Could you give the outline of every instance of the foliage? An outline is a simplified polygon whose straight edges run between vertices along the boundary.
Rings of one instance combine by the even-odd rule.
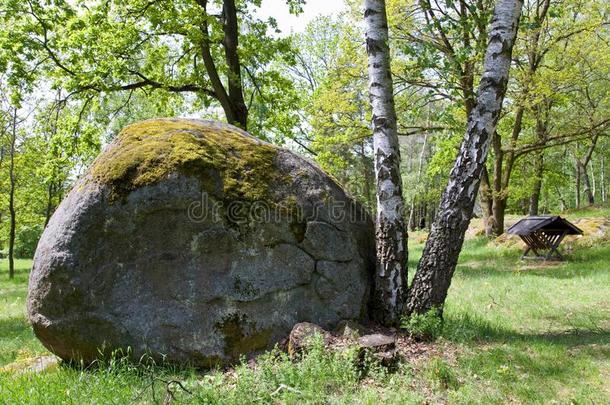
[[[16,236],[15,252],[16,256],[20,258],[29,258],[33,257],[39,240],[43,230],[39,224],[35,224],[31,226],[22,226]]]
[[[412,338],[421,341],[435,341],[441,334],[443,326],[442,318],[439,315],[438,310],[431,310],[423,314],[413,314],[402,319],[401,328],[407,331]]]

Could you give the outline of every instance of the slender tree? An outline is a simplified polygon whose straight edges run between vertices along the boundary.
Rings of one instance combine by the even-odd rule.
[[[584,190],[588,205],[592,205],[595,203],[594,194],[592,190],[591,181],[588,171],[588,167],[599,138],[599,134],[596,133],[593,137],[589,146],[583,158],[579,158],[575,153],[575,158],[577,169],[584,184]]]
[[[402,182],[400,174],[400,156],[390,63],[386,9],[384,0],[365,0],[365,14],[366,46],[368,57],[369,91],[372,111],[373,141],[377,204],[376,229],[377,256],[375,280],[374,308],[373,317],[384,324],[390,325],[398,322],[401,314],[406,296],[407,252],[407,230],[404,218],[404,203],[402,193]]]
[[[15,160],[16,146],[17,124],[17,108],[14,108],[11,126],[12,126],[9,150],[9,211],[10,219],[9,242],[9,250],[8,254],[9,266],[9,277],[11,280],[14,276],[15,269],[14,264],[14,252],[16,232],[16,221],[15,198],[15,190],[16,186],[15,175]]]
[[[480,82],[475,106],[469,115],[466,133],[443,195],[411,289],[407,305],[407,313],[424,313],[435,308],[441,313],[463,242],[466,230],[470,222],[482,172],[490,146],[492,136],[495,132],[506,90],[511,62],[512,49],[515,41],[523,0],[498,0],[494,11],[484,63],[484,71]]]

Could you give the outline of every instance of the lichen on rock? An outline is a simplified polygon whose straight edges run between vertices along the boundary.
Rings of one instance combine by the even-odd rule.
[[[269,349],[286,337],[295,323],[308,321],[329,329],[344,319],[363,320],[367,312],[374,264],[374,228],[370,215],[327,175],[318,166],[288,150],[269,145],[230,125],[187,119],[157,119],[132,125],[123,130],[60,204],[41,237],[34,260],[28,292],[28,315],[36,335],[47,348],[66,361],[90,362],[121,349],[136,361],[145,354],[172,364],[187,364],[204,368],[236,363],[240,357]],[[215,207],[245,207],[245,225],[227,209],[215,212]],[[257,213],[258,202],[266,202],[273,212]],[[337,215],[336,207],[342,207],[344,215]]]

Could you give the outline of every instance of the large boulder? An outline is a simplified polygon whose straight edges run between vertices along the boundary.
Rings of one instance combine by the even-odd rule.
[[[47,348],[65,360],[90,361],[119,349],[136,359],[145,354],[170,362],[205,367],[235,362],[241,355],[270,348],[288,334],[295,323],[307,321],[329,328],[346,319],[358,320],[366,316],[374,255],[373,224],[367,212],[315,164],[291,152],[265,143],[230,125],[187,119],[156,119],[131,125],[103,152],[56,210],[38,245],[29,285],[28,314],[35,333]]]

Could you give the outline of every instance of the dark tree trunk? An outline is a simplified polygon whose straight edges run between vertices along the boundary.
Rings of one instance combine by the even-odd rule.
[[[581,178],[584,185],[584,192],[587,199],[588,205],[592,205],[595,203],[594,198],[594,194],[592,190],[590,178],[588,172],[588,166],[590,162],[599,138],[599,134],[596,134],[593,138],[589,147],[583,159],[581,161],[576,155],[577,179],[577,209],[580,204],[580,188]]]
[[[486,236],[492,236],[494,231],[494,227],[493,220],[494,222],[493,209],[493,194],[490,185],[488,172],[486,167],[483,167],[481,175],[481,179],[480,190],[479,194],[483,213],[483,220],[485,231]]]
[[[386,10],[384,0],[365,0],[365,12],[366,48],[368,56],[369,89],[373,118],[373,141],[377,204],[376,229],[376,245],[377,255],[372,317],[385,325],[394,325],[399,322],[406,296],[407,264],[407,229],[404,218],[404,206],[400,168],[400,153],[391,73]]]
[[[45,229],[49,222],[54,210],[54,206],[53,202],[54,196],[54,184],[55,183],[51,182],[47,188],[47,203],[45,215],[45,219],[44,228],[45,226]]]
[[[575,170],[575,205],[578,210],[580,208],[581,196],[581,170],[579,162],[577,160]]]
[[[9,266],[9,277],[11,280],[14,276],[15,271],[14,258],[14,251],[16,231],[16,224],[15,193],[16,184],[15,177],[14,168],[16,144],[17,110],[18,109],[14,108],[12,124],[12,129],[9,150],[9,198],[9,214],[10,218],[9,241],[9,250],[8,254]]]
[[[227,75],[228,91],[222,82],[215,62],[212,55],[211,46],[212,40],[209,34],[209,30],[207,6],[208,0],[195,0],[203,10],[205,17],[202,23],[201,29],[203,36],[201,44],[201,53],[205,68],[216,98],[220,102],[228,122],[247,130],[248,109],[244,101],[243,94],[241,72],[241,67],[238,54],[238,40],[239,36],[237,14],[234,0],[224,0],[222,18],[224,37],[222,42],[228,69]]]
[[[511,62],[512,49],[516,36],[522,4],[522,0],[498,0],[494,12],[484,64],[484,70],[477,94],[477,103],[468,118],[467,130],[458,156],[450,175],[448,184],[443,194],[437,215],[427,242],[408,298],[407,307],[408,314],[423,313],[435,308],[441,313],[463,242],[465,233],[470,221],[476,196],[478,191],[481,174],[500,113],[506,89]]]
[[[530,197],[528,214],[531,216],[537,216],[539,213],[539,205],[540,197],[542,186],[542,180],[544,172],[544,157],[542,153],[537,155],[535,163],[535,171],[534,175],[535,177],[531,195]]]
[[[606,185],[605,164],[605,157],[602,155],[600,158],[600,183],[601,195],[602,203],[606,203],[607,198],[606,195]]]
[[[503,187],[503,170],[504,153],[502,149],[502,141],[500,136],[496,130],[491,140],[494,153],[494,169],[493,192],[492,202],[493,202],[492,212],[493,216],[492,225],[492,233],[495,237],[501,235],[504,231],[504,217],[506,202],[506,191]]]
[[[227,75],[228,89],[228,93],[234,117],[241,128],[247,129],[247,124],[248,110],[244,100],[242,86],[241,67],[238,52],[238,41],[239,37],[237,11],[235,4],[235,0],[224,0],[223,5],[224,35],[223,44],[225,52],[225,57],[229,72]]]

